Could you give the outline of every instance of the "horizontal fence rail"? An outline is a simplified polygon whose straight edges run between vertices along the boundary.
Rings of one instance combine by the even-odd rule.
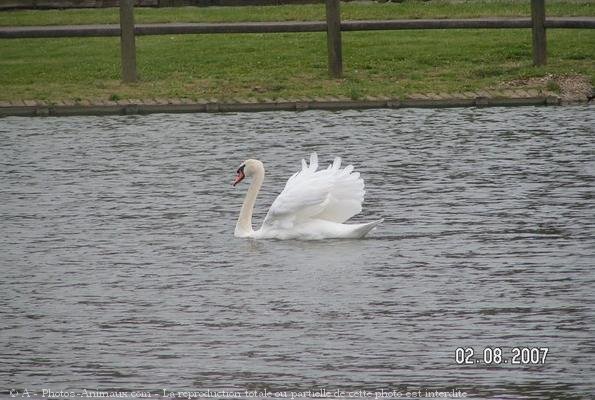
[[[325,21],[308,21],[306,22],[253,22],[231,23],[173,23],[151,24],[135,24],[134,35],[197,34],[243,33],[327,32],[327,25]],[[416,29],[491,29],[514,28],[532,28],[532,22],[530,18],[509,18],[505,19],[485,18],[475,19],[442,19],[341,21],[341,31],[399,30]],[[0,38],[8,39],[25,38],[91,37],[101,37],[120,36],[120,25],[111,24],[109,25],[94,25],[6,27],[0,27]],[[545,19],[545,28],[595,29],[595,17],[558,17]]]
[[[134,0],[135,7],[176,7],[197,6],[201,7],[218,6],[243,6],[248,5],[255,6],[316,3],[320,0]],[[0,0],[0,10],[21,9],[36,9],[40,10],[51,9],[65,9],[98,8],[119,7],[120,0]]]

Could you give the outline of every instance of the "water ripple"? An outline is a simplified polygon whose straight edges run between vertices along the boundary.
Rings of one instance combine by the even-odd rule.
[[[0,118],[0,357],[0,380],[8,387],[50,387],[55,390],[92,388],[160,391],[164,388],[233,388],[253,390],[384,389],[409,390],[456,387],[485,398],[576,398],[594,393],[595,355],[592,338],[595,334],[594,213],[595,152],[593,107],[549,108],[431,109],[287,113],[166,115],[114,117]],[[315,150],[325,162],[337,154],[356,166],[366,181],[366,200],[360,221],[383,216],[386,222],[366,240],[307,242],[237,240],[232,235],[245,188],[231,188],[232,174],[243,159],[254,157],[264,160],[268,175],[254,215],[259,222],[301,159]],[[472,346],[478,355],[487,347],[501,347],[508,355],[513,347],[550,347],[547,363],[533,366],[456,365],[455,348]]]

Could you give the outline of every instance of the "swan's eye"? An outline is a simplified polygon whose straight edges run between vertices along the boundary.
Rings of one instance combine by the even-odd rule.
[[[239,174],[244,172],[245,165],[243,165],[239,167],[237,171],[238,175]]]

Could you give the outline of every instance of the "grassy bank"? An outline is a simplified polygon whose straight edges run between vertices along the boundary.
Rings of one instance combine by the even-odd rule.
[[[401,3],[351,2],[342,4],[342,18],[346,20],[391,19],[447,18],[502,17],[530,17],[530,0],[434,0],[430,1],[408,0]],[[135,10],[136,23],[195,22],[234,22],[257,21],[300,21],[323,20],[325,15],[325,4],[305,4],[307,5],[223,7],[139,8]],[[85,9],[0,12],[0,26],[53,25],[119,23],[119,12],[117,8],[107,9]],[[595,6],[592,0],[547,0],[547,16],[595,16]]]
[[[543,69],[531,66],[531,30],[429,30],[362,32],[343,33],[345,78],[337,81],[327,77],[326,35],[319,33],[144,36],[137,38],[138,66],[141,82],[133,85],[120,84],[119,43],[117,38],[47,39],[0,40],[0,100],[28,99],[59,100],[171,97],[231,99],[235,97],[260,98],[289,98],[332,95],[358,98],[368,95],[402,96],[416,92],[455,92],[499,87],[507,82],[550,74],[555,75],[580,74],[595,79],[595,30],[548,30],[549,65]],[[521,7],[517,2],[470,2],[484,5],[490,10],[499,4],[502,8],[473,15],[461,14],[468,3],[434,1],[397,4],[343,4],[344,19],[350,7],[362,10],[359,19],[413,17],[408,15],[383,14],[385,10],[394,10],[403,5],[419,9],[436,7],[428,17],[492,16],[501,14],[509,3]],[[166,9],[173,21],[195,21],[187,15],[206,17],[220,11],[215,20],[230,21],[244,13],[245,8],[215,9]],[[306,11],[319,6],[264,7],[272,20],[305,19],[291,11],[303,7]],[[8,13],[17,16],[26,15],[31,24],[48,23],[46,11]],[[564,2],[566,8],[560,6],[560,15],[575,15],[576,7],[587,9],[586,2]],[[106,19],[114,10],[82,10],[72,13]],[[146,15],[157,16],[159,10],[149,9]],[[142,19],[140,11],[137,20],[141,22],[157,22]],[[85,20],[84,23],[97,23],[99,20]],[[452,11],[443,6],[453,4]],[[177,13],[185,18],[171,17]],[[552,3],[548,2],[548,15]],[[318,9],[319,16],[325,13]]]

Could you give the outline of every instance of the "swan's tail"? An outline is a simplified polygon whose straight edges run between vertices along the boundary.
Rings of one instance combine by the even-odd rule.
[[[353,230],[353,237],[356,238],[362,238],[372,230],[378,225],[384,221],[384,218],[374,221],[368,223],[360,224]]]

